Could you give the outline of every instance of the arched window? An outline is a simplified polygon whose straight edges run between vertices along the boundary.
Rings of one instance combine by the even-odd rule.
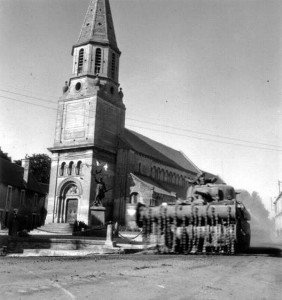
[[[130,204],[137,204],[139,199],[139,197],[138,193],[132,193],[130,196]]]
[[[72,160],[69,164],[68,169],[68,175],[72,175],[73,167],[73,162]]]
[[[185,180],[183,176],[180,176],[180,186],[184,187],[185,185]]]
[[[179,175],[176,175],[176,180],[175,184],[178,185],[179,185]]]
[[[156,174],[155,175],[156,171],[155,173],[155,167],[152,167],[151,172],[151,177],[154,178],[155,178]]]
[[[115,79],[115,72],[116,58],[115,53],[112,53],[112,59],[111,64],[112,62],[111,67],[111,75],[112,79]]]
[[[159,180],[160,173],[160,169],[158,168],[157,167],[156,174],[156,179]]]
[[[81,175],[81,171],[82,163],[83,162],[79,161],[78,162],[75,169],[76,175]]]
[[[101,61],[102,53],[100,48],[98,48],[96,49],[95,60],[95,74],[99,74],[100,73],[101,65]]]
[[[171,183],[172,183],[172,175],[171,171],[168,175],[168,182]]]
[[[164,180],[166,182],[168,182],[168,171],[165,171]]]
[[[164,172],[163,168],[160,172],[160,180],[163,181],[164,181]]]
[[[172,184],[175,184],[175,173],[173,173],[172,176]]]
[[[81,73],[83,69],[84,52],[84,49],[80,49],[79,51],[78,64],[78,73]]]
[[[61,176],[64,176],[64,172],[66,163],[64,161],[61,165],[59,172],[60,177]]]
[[[150,205],[149,203],[150,207],[152,207],[156,206],[156,199],[152,198],[150,200]]]

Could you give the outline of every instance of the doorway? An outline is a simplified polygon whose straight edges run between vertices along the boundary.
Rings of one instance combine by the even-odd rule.
[[[75,199],[67,199],[66,212],[66,223],[68,223],[73,224],[77,219],[78,200],[77,198]]]

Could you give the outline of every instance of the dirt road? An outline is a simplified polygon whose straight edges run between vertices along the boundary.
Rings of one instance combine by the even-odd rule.
[[[139,254],[112,256],[101,256],[82,258],[16,258],[0,257],[0,299],[134,299],[249,299],[281,299],[282,291],[282,262],[280,249],[265,248],[252,248],[250,254],[231,256],[205,256],[149,255]]]

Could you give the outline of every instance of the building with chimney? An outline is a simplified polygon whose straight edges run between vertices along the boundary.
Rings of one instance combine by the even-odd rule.
[[[0,228],[9,228],[9,223],[12,219],[15,211],[21,221],[20,228],[30,230],[38,226],[42,225],[46,216],[45,211],[45,201],[48,190],[48,186],[45,185],[38,182],[34,176],[30,171],[29,160],[27,159],[22,160],[22,166],[12,163],[10,158],[4,153],[0,150]]]
[[[163,202],[173,202],[180,198],[185,199],[188,184],[185,178],[193,178],[200,172],[199,168],[182,153],[133,131],[125,128],[125,106],[123,100],[123,94],[119,81],[120,51],[117,44],[109,0],[91,0],[77,41],[72,48],[72,72],[70,77],[63,88],[63,94],[59,100],[54,143],[53,147],[49,148],[52,154],[52,161],[48,205],[47,223],[71,223],[76,220],[91,225],[91,218],[90,209],[95,203],[100,188],[103,188],[102,204],[106,211],[106,221],[112,220],[124,225],[128,214],[128,205],[133,205],[139,201],[149,205],[157,205]]]

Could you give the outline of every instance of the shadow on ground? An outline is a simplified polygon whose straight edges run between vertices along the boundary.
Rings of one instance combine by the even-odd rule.
[[[263,255],[271,257],[282,257],[282,241],[273,240],[269,238],[267,239],[259,239],[254,238],[251,243],[251,247],[245,252],[245,254],[250,255]]]

